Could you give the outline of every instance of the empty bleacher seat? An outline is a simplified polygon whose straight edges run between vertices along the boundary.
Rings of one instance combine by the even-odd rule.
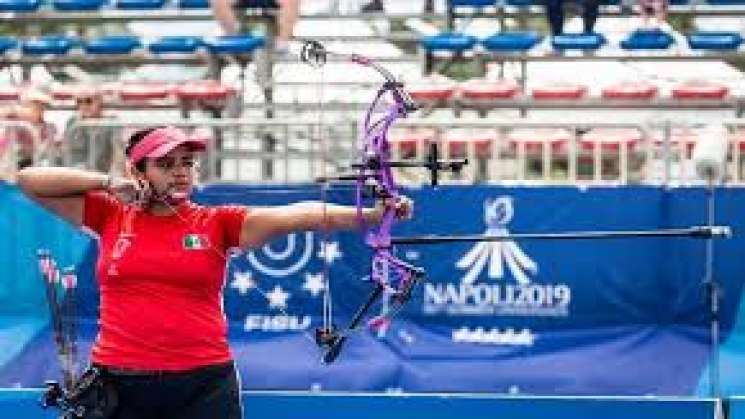
[[[208,40],[205,40],[205,44],[208,50],[215,54],[245,54],[253,52],[264,44],[264,38],[260,36],[256,36],[248,34],[223,36]]]
[[[689,44],[692,49],[723,50],[735,50],[740,46],[743,40],[740,34],[736,32],[714,31],[701,31],[688,35],[687,37]]]
[[[63,55],[68,53],[71,49],[80,45],[79,39],[72,37],[53,35],[30,39],[22,40],[21,49],[23,54],[32,55]]]
[[[734,6],[741,5],[745,5],[745,0],[706,0],[706,4],[707,3],[711,5],[726,6],[736,5]]]
[[[454,52],[463,52],[473,48],[477,41],[476,37],[470,35],[466,35],[461,33],[446,32],[431,36],[426,37],[421,40],[421,44],[424,49],[429,52],[441,51]]]
[[[624,39],[620,42],[620,46],[624,49],[629,50],[657,50],[666,49],[674,44],[674,39],[670,34],[658,29],[641,29],[633,31],[626,39]]]
[[[544,128],[518,128],[511,131],[507,136],[507,140],[511,150],[518,152],[522,149],[524,153],[531,154],[541,153],[545,151],[553,153],[563,152],[571,138],[570,134],[566,129]]]
[[[0,0],[0,12],[33,12],[37,10],[41,4],[41,0]]]
[[[177,98],[183,101],[223,101],[236,93],[236,91],[233,87],[226,85],[214,80],[194,80],[185,82],[173,89],[173,92]]]
[[[165,0],[116,0],[115,4],[116,8],[124,10],[148,10],[159,9],[163,7],[165,3]]]
[[[101,8],[106,2],[106,0],[53,0],[52,3],[54,9],[60,11],[88,11],[97,10]]]
[[[124,83],[118,86],[118,97],[124,102],[138,102],[158,100],[163,100],[168,98],[171,92],[171,88],[169,85],[162,83],[149,82],[147,83]]]
[[[135,49],[140,48],[142,45],[138,37],[127,35],[114,35],[110,36],[106,36],[84,42],[83,47],[84,51],[89,54],[129,54]]]
[[[447,158],[491,158],[492,145],[496,140],[496,136],[494,130],[472,129],[456,129],[447,130],[444,136],[444,141],[447,146]]]
[[[18,43],[16,39],[11,37],[0,36],[0,54],[3,54],[10,50],[15,49]]]
[[[561,50],[594,50],[598,49],[606,43],[606,39],[602,34],[594,33],[566,33],[554,36],[552,39],[552,45],[554,49]]]
[[[514,159],[513,167],[516,172],[510,175],[519,180],[524,180],[530,178],[538,178],[547,181],[551,179],[553,162],[557,160],[566,161],[568,145],[572,138],[570,133],[566,129],[550,128],[518,128],[509,132],[507,136],[507,148],[505,157],[502,161]]]
[[[577,100],[583,98],[587,93],[587,86],[573,83],[553,83],[533,88],[532,97],[537,100]]]
[[[545,3],[541,0],[506,0],[505,4],[509,6],[520,7],[524,7],[542,5]]]
[[[457,84],[451,80],[444,77],[436,77],[431,79],[425,80],[407,85],[407,90],[412,98],[419,104],[431,106],[434,105],[443,105],[454,97],[457,88]]]
[[[641,134],[637,129],[627,128],[596,128],[590,130],[581,137],[580,142],[581,149],[588,151],[593,151],[599,148],[601,152],[617,152],[623,149],[630,151],[636,148],[641,141]]]
[[[704,81],[688,81],[672,88],[672,97],[676,99],[721,100],[725,98],[729,93],[729,88],[724,85],[712,82]]]
[[[602,98],[614,100],[650,100],[655,98],[658,93],[658,87],[652,84],[645,82],[623,82],[603,88],[601,94]]]
[[[203,41],[201,37],[191,36],[166,36],[152,42],[148,46],[148,50],[152,53],[157,54],[182,53],[190,54],[195,53],[197,49],[203,45]]]
[[[482,40],[481,43],[487,51],[498,52],[523,51],[528,50],[540,42],[542,38],[538,33],[529,31],[523,32],[498,32]]]
[[[677,155],[679,160],[690,158],[698,138],[697,134],[692,130],[688,128],[676,128],[671,129],[669,143],[670,151],[674,156]],[[666,146],[663,134],[658,134],[653,136],[653,143],[655,147],[655,153],[659,154],[664,152]]]
[[[468,6],[477,7],[492,6],[496,4],[496,0],[450,0],[450,6]]]
[[[616,179],[623,183],[627,182],[629,178],[630,159],[631,153],[635,152],[642,139],[642,135],[637,129],[629,128],[596,128],[590,130],[580,137],[579,149],[590,154],[580,155],[579,162],[592,163],[592,180],[599,181],[605,179]]]
[[[80,86],[76,84],[64,83],[58,83],[60,84],[55,84],[50,87],[50,96],[56,101],[69,101],[75,99],[80,89]]]
[[[489,81],[475,80],[467,82],[461,85],[461,95],[464,100],[468,102],[479,102],[497,100],[513,99],[521,92],[521,88],[517,82],[513,80],[506,80]]]
[[[205,9],[210,7],[208,0],[177,0],[177,7],[183,9]]]
[[[426,145],[434,141],[436,136],[432,129],[426,129],[418,128],[414,129],[410,128],[404,129],[396,128],[391,131],[389,137],[389,141],[392,147],[394,158],[407,159],[413,159],[418,158],[425,148]]]
[[[10,101],[14,102],[19,101],[22,95],[22,90],[19,86],[5,85],[0,85],[0,101]]]

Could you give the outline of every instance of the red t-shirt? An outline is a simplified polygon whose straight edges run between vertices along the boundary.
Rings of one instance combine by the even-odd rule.
[[[108,366],[149,371],[182,371],[202,366],[224,363],[232,359],[227,340],[227,325],[222,303],[226,262],[224,256],[229,248],[238,246],[242,222],[247,211],[245,207],[231,206],[204,207],[191,203],[183,203],[177,207],[177,214],[166,216],[151,215],[134,206],[122,204],[108,193],[90,192],[85,195],[83,224],[99,235],[99,253],[97,272],[100,290],[100,330],[92,351],[92,362]]]

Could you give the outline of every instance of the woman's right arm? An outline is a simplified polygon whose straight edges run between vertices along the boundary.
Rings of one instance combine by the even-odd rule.
[[[64,219],[76,225],[81,225],[83,221],[84,201],[85,193],[92,190],[100,190],[107,189],[111,181],[109,176],[96,172],[64,167],[28,167],[19,171],[16,178],[20,188],[27,196]]]

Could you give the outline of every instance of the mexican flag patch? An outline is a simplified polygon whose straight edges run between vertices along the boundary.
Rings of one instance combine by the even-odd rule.
[[[203,234],[186,234],[183,239],[183,248],[189,250],[196,250],[205,249],[208,245],[207,237]]]

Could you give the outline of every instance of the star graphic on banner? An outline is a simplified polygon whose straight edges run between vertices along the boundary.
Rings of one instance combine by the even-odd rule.
[[[317,297],[325,288],[325,284],[323,274],[321,273],[316,274],[306,273],[305,276],[305,281],[303,285],[303,289],[307,290],[313,297]]]
[[[287,307],[287,301],[290,296],[290,294],[286,292],[277,284],[272,291],[266,294],[266,297],[269,302],[269,308],[286,309]]]
[[[340,258],[343,256],[339,248],[339,242],[328,242],[320,241],[320,248],[317,255],[320,259],[323,259],[328,265],[332,264],[335,260]]]
[[[235,279],[231,282],[230,287],[236,289],[241,296],[245,295],[250,290],[256,287],[256,282],[252,279],[250,271],[240,272],[236,271],[233,276]]]

